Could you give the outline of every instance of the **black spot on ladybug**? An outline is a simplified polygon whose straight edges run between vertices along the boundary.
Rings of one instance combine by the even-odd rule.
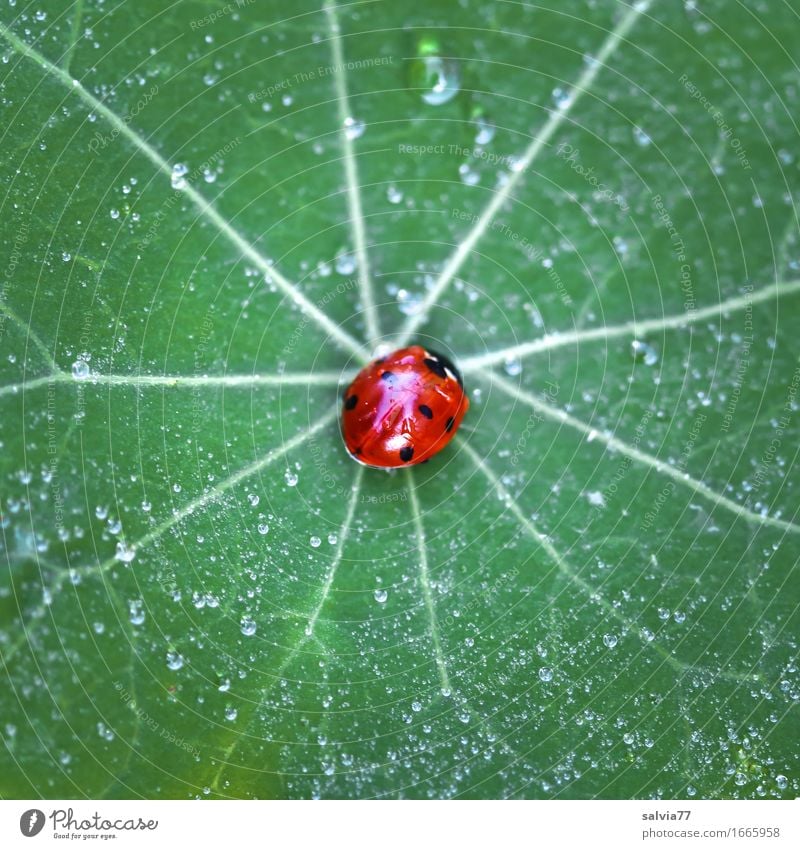
[[[395,380],[395,376],[393,372],[389,371],[384,371],[381,375],[381,379],[386,382],[392,382]]]
[[[442,371],[440,376],[448,376],[447,373],[449,371],[451,376],[455,378],[459,385],[463,387],[463,380],[460,372],[453,362],[447,357],[437,352],[428,351],[430,359],[437,361]],[[425,360],[426,366],[429,360]]]
[[[383,364],[386,360],[385,356],[380,358],[376,360],[377,365],[378,364]]]
[[[413,457],[414,451],[413,447],[409,446],[406,446],[401,449],[399,453],[400,459],[404,462],[410,462]]]
[[[357,395],[353,394],[346,398],[345,403],[345,410],[353,410],[358,403],[358,399]]]
[[[424,404],[420,404],[418,408],[420,413],[429,420],[433,418],[433,412],[430,407]]]
[[[449,417],[446,423],[446,431],[448,432],[452,431],[455,420],[454,417]]]

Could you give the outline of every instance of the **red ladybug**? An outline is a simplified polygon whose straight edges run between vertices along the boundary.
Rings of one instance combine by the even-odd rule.
[[[347,450],[359,462],[370,467],[391,468],[422,463],[444,448],[453,437],[469,407],[469,400],[464,391],[460,373],[448,358],[418,346],[411,346],[394,352],[369,364],[361,370],[344,394],[342,418],[342,433]]]

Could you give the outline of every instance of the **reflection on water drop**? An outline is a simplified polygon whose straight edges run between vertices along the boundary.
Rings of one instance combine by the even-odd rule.
[[[256,623],[250,616],[245,616],[241,618],[240,627],[241,633],[246,636],[251,636],[255,634],[257,629]]]
[[[780,774],[775,776],[775,782],[778,788],[782,790],[787,789],[788,785],[788,778],[784,775]]]
[[[441,105],[453,99],[460,89],[460,69],[456,60],[439,55],[440,49],[438,42],[432,38],[424,38],[418,44],[417,57],[411,64],[410,84],[412,88],[420,90],[423,100],[430,105]]]
[[[376,589],[374,592],[374,600],[381,604],[386,602],[388,598],[388,592],[384,589]]]
[[[506,374],[510,376],[517,376],[521,374],[523,368],[521,359],[517,357],[509,357],[504,362],[503,368]]]
[[[289,487],[295,487],[298,483],[299,479],[298,475],[288,468],[285,472],[284,478],[286,483]]]
[[[538,676],[542,682],[548,682],[552,681],[553,676],[553,672],[551,668],[547,667],[539,668]]]
[[[321,544],[321,538],[317,536],[312,536],[309,541],[312,548],[319,548]]]
[[[236,708],[229,706],[225,708],[225,719],[229,721],[233,721],[238,717],[238,712]]]

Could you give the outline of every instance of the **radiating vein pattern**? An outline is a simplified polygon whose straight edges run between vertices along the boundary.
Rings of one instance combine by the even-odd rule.
[[[489,230],[495,217],[507,200],[511,197],[525,174],[572,111],[575,105],[590,88],[601,70],[609,61],[641,15],[645,13],[650,4],[647,0],[640,0],[627,9],[616,28],[610,33],[600,49],[569,91],[561,107],[551,112],[546,122],[530,143],[523,155],[500,189],[493,194],[492,198],[474,225],[450,257],[431,288],[425,295],[419,308],[409,317],[401,331],[398,347],[405,345],[429,315],[459,272],[480,238]]]

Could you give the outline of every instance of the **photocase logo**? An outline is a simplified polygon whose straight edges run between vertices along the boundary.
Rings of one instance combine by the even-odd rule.
[[[20,819],[20,829],[23,835],[30,837],[38,835],[44,826],[45,822],[45,815],[40,809],[31,809],[24,812]]]

